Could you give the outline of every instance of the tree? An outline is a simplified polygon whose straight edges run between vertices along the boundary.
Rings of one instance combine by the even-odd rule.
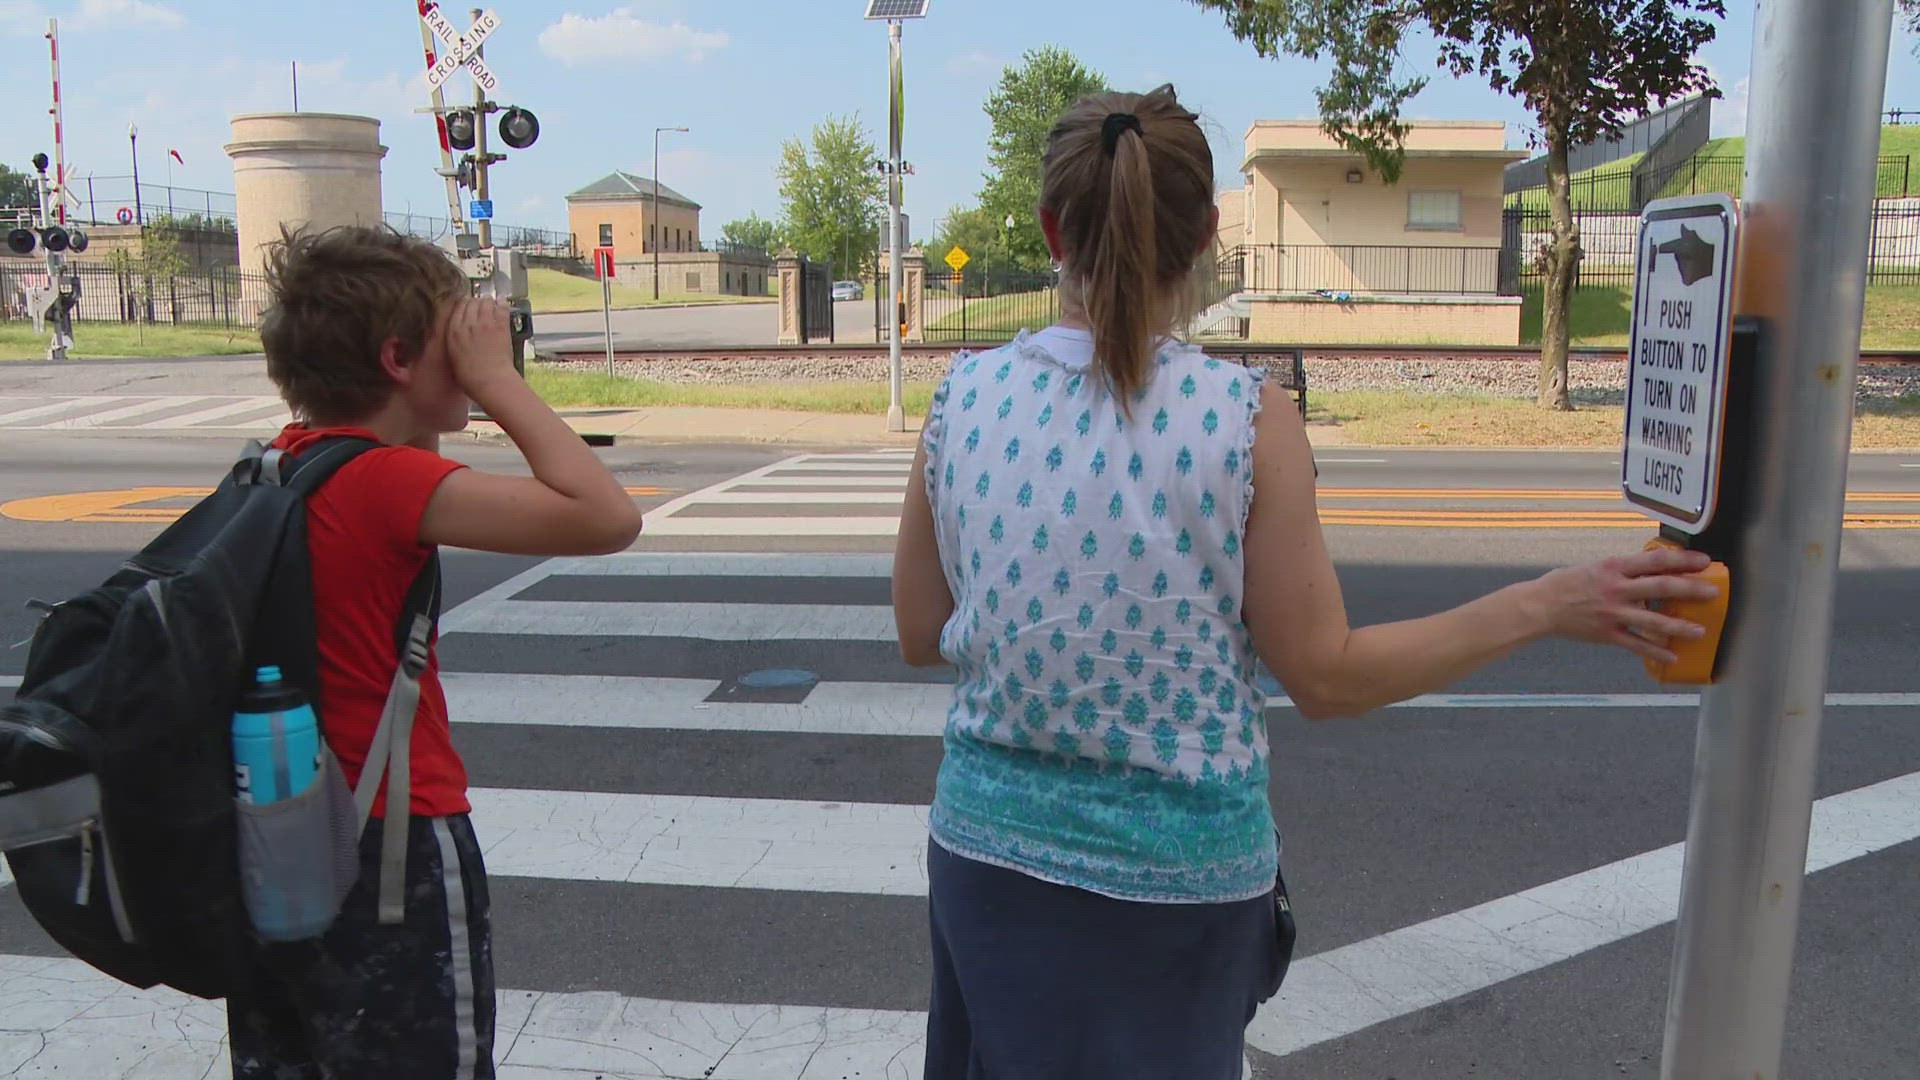
[[[0,164],[0,208],[37,207],[37,194],[31,174]]]
[[[775,223],[761,217],[756,213],[750,213],[747,217],[727,223],[722,230],[722,238],[724,242],[771,252],[775,249],[778,243],[778,229]]]
[[[929,270],[933,274],[947,273],[945,259],[955,246],[966,251],[970,260],[969,269],[993,265],[1004,265],[1007,259],[1007,231],[1003,219],[997,220],[983,207],[955,208],[949,212],[925,249]]]
[[[841,273],[849,273],[878,249],[884,179],[874,167],[879,156],[857,116],[842,118],[829,117],[812,131],[811,148],[799,138],[784,143],[778,174],[783,208],[781,235],[786,243],[808,258],[833,262]]]
[[[1424,86],[1426,79],[1395,74],[1407,30],[1422,23],[1437,43],[1441,72],[1455,78],[1478,74],[1496,91],[1521,99],[1534,112],[1547,159],[1547,185],[1553,240],[1546,257],[1539,403],[1547,408],[1571,409],[1567,382],[1568,314],[1581,241],[1569,198],[1568,154],[1576,145],[1615,135],[1633,116],[1696,92],[1719,94],[1696,55],[1715,35],[1714,23],[1700,15],[1724,16],[1724,0],[1591,0],[1543,3],[1538,0],[1190,0],[1203,8],[1222,12],[1232,32],[1266,57],[1285,52],[1315,60],[1325,53],[1334,61],[1333,75],[1317,94],[1323,129],[1343,145],[1364,155],[1388,181],[1397,180],[1403,156],[1401,106]]]
[[[1920,35],[1920,0],[1898,0],[1898,13],[1908,34]],[[1920,41],[1914,45],[1916,53],[1920,53]]]
[[[1024,269],[1036,271],[1046,268],[1051,262],[1035,212],[1039,200],[1043,158],[1049,133],[1060,115],[1082,97],[1109,89],[1104,77],[1083,65],[1070,51],[1048,45],[1025,53],[1020,64],[1008,67],[983,107],[992,123],[987,175],[979,201],[988,221],[1002,225],[1010,215],[1014,222],[1005,249],[1012,263]]]

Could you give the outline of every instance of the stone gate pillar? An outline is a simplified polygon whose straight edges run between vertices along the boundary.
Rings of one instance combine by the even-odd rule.
[[[776,272],[779,285],[779,323],[777,345],[795,345],[804,343],[803,314],[801,307],[802,267],[800,256],[790,248],[784,248],[775,259]]]
[[[902,263],[904,281],[902,298],[906,307],[906,330],[903,340],[909,342],[925,342],[924,302],[926,287],[926,260],[924,251],[916,246],[904,256]]]

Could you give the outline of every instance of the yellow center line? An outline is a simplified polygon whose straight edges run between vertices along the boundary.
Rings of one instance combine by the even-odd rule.
[[[201,499],[212,493],[212,488],[151,486],[116,490],[69,493],[25,498],[0,504],[0,517],[32,523],[61,523],[168,524],[178,519],[191,507],[187,505],[157,506],[141,505],[176,500],[182,502]],[[669,494],[672,490],[654,486],[632,486],[624,489],[630,497],[655,497]]]

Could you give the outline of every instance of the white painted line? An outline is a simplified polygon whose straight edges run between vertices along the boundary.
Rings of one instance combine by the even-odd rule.
[[[1685,844],[1674,844],[1490,902],[1295,962],[1280,993],[1260,1010],[1248,1032],[1248,1043],[1267,1052],[1284,1055],[1464,996],[1670,922],[1677,914]],[[1809,874],[1920,837],[1920,772],[1816,801],[1807,863]]]
[[[474,823],[490,873],[496,876],[707,887],[912,896],[926,896],[927,806],[913,805],[477,788],[471,792]]]
[[[471,603],[462,606],[458,627],[460,633],[565,636],[662,636],[731,641],[777,640],[892,641],[897,639],[891,606],[853,605],[536,601],[504,601],[479,605]]]
[[[502,587],[505,597],[517,594],[533,581],[550,576],[629,576],[872,577],[885,579],[890,576],[891,556],[884,554],[856,554],[625,552],[607,556],[555,558],[528,572]],[[471,602],[504,598],[500,590],[491,590]]]
[[[609,992],[539,992],[502,989],[497,995],[496,1050],[500,1080],[695,1080],[839,1080],[852,1075],[887,1080],[918,1080],[922,1075],[926,1013],[767,1004],[710,1004],[627,997]],[[163,989],[137,991],[73,959],[0,955],[0,1067],[16,1070],[29,1061],[31,1072],[9,1071],[8,1076],[112,1078],[209,1076],[226,1070],[226,1005]]]
[[[250,397],[195,412],[137,425],[140,429],[156,429],[188,427],[212,421],[270,410],[274,410],[274,415],[285,414],[287,407],[281,399],[273,397]],[[271,417],[261,417],[263,421]]]
[[[701,505],[728,504],[792,505],[812,504],[835,505],[875,504],[901,506],[904,500],[904,491],[816,490],[746,491],[736,488],[711,494],[701,500]]]
[[[709,702],[705,700],[720,684],[715,680],[581,675],[441,674],[454,724],[554,726],[640,730],[677,730],[939,737],[943,733],[953,690],[944,684],[827,682],[817,685],[801,704]]]
[[[21,682],[23,677],[19,675],[0,675],[0,689],[13,688],[17,688]]]
[[[127,400],[119,395],[95,398],[68,398],[53,403],[22,409],[0,414],[0,425],[10,425],[18,422],[55,414],[90,405],[98,405]]]
[[[132,404],[112,409],[87,413],[80,416],[48,423],[44,427],[51,430],[93,428],[109,425],[115,421],[123,420],[163,410],[192,404],[203,399],[197,396],[163,396],[143,399]]]
[[[645,519],[645,535],[657,536],[756,537],[783,536],[893,536],[898,532],[897,517],[767,517],[707,518],[676,516],[662,520],[648,514]]]
[[[870,473],[877,476],[891,476],[911,471],[911,461],[897,462],[878,461],[860,462],[807,460],[783,462],[772,474],[776,475],[800,472],[849,473]]]
[[[793,487],[826,489],[837,488],[882,489],[904,489],[910,480],[909,474],[896,477],[833,476],[799,477],[769,475],[731,485],[728,490]],[[710,491],[701,497],[700,501],[707,501],[715,493]]]
[[[1366,458],[1315,458],[1317,464],[1388,464],[1388,459]]]
[[[1519,694],[1446,694],[1424,695],[1389,707],[1396,708],[1443,709],[1647,708],[1677,708],[1698,706],[1700,699],[1699,693],[1658,694],[1604,693],[1594,694],[1523,693]],[[1826,695],[1825,704],[1830,707],[1920,707],[1920,693],[1896,692],[1836,692]],[[1292,704],[1277,696],[1271,699],[1272,704]]]

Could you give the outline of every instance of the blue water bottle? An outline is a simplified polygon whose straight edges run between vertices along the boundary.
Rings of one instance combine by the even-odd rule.
[[[256,933],[267,942],[297,942],[324,934],[337,910],[329,803],[316,786],[322,764],[322,740],[315,714],[301,691],[285,682],[278,667],[262,667],[257,672],[258,685],[241,696],[233,721],[232,738],[238,819],[240,874],[245,905]]]
[[[300,691],[284,682],[279,667],[268,666],[257,669],[258,686],[242,696],[234,718],[232,732],[236,795],[241,802],[257,805],[272,804],[307,791],[318,774],[321,737],[315,714]]]

